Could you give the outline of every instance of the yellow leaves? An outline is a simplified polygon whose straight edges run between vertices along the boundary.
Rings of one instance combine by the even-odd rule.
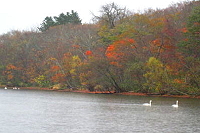
[[[172,66],[167,65],[165,66],[166,70],[170,71],[174,70],[170,67]]]
[[[71,75],[76,75],[76,69],[71,69],[70,72]]]
[[[35,81],[41,81],[45,80],[45,76],[43,75],[39,75],[36,79],[35,77]]]
[[[56,61],[57,59],[52,57],[48,59],[51,61]]]
[[[72,61],[71,64],[72,68],[74,68],[78,66],[81,62],[81,60],[78,55],[76,55],[72,57]]]
[[[81,85],[85,86],[89,83],[86,82],[81,82]]]
[[[151,27],[155,27],[153,29],[157,30],[155,29],[159,28],[162,28],[164,26],[164,22],[165,18],[154,18],[149,21],[151,26]],[[156,28],[156,27],[157,27],[158,28]]]
[[[35,82],[39,84],[42,84],[43,81],[44,83],[45,77],[44,75],[40,75],[34,79]]]
[[[169,74],[169,70],[167,69],[166,68],[161,61],[160,61],[154,57],[150,57],[147,63],[147,70],[145,74],[144,73],[144,77],[145,77],[147,81],[144,85],[149,87],[152,91],[153,90],[157,92],[159,92],[164,91],[161,89],[163,89],[168,86],[166,85],[169,84],[171,82],[169,76],[170,76]]]
[[[38,77],[34,78],[34,82],[38,84],[39,86],[43,87],[49,85],[49,81],[47,77],[44,75],[39,75]]]
[[[163,65],[159,60],[154,57],[150,57],[147,63],[147,65],[148,67],[153,69],[160,68],[162,69]]]

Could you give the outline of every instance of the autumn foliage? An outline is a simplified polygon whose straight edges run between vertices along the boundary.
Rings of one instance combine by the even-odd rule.
[[[84,53],[89,56],[90,55],[92,55],[92,51],[89,50]]]
[[[115,16],[107,16],[108,12],[103,10],[95,23],[91,24],[62,24],[53,26],[41,32],[33,31],[12,31],[6,34],[0,35],[0,84],[14,86],[34,86],[51,87],[56,84],[62,84],[65,88],[82,89],[87,89],[91,91],[110,91],[118,92],[129,91],[158,94],[200,95],[200,44],[199,40],[200,26],[200,1],[192,1],[174,4],[165,9],[159,9],[155,10],[151,9],[147,10],[142,13],[127,13],[125,8],[115,7],[110,14]],[[121,14],[114,14],[118,11]],[[112,9],[113,5],[108,7]]]

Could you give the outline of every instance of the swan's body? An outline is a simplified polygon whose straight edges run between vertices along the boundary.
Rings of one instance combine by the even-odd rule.
[[[6,89],[7,89],[7,87],[3,88]]]
[[[178,105],[178,101],[177,99],[176,104],[173,104],[172,107],[176,107],[177,109]]]
[[[151,99],[149,103],[145,103],[142,105],[147,106],[151,106],[152,101]]]

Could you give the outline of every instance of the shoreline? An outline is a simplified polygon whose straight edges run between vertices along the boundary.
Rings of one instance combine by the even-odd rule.
[[[184,95],[162,95],[148,94],[144,93],[128,92],[116,93],[113,91],[96,91],[92,92],[87,90],[79,90],[63,89],[52,89],[48,88],[32,87],[20,87],[20,89],[25,90],[40,90],[51,91],[66,92],[84,93],[91,94],[107,94],[122,95],[140,96],[144,96],[159,97],[166,97],[181,98],[193,98],[200,99],[200,96],[196,96]],[[7,87],[8,89],[12,89],[14,87]],[[5,87],[0,87],[3,88]]]

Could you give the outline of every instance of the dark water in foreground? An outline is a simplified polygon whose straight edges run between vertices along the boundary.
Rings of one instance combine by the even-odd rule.
[[[151,97],[114,95],[92,94],[47,91],[25,90],[8,90],[0,89],[0,133],[136,133],[200,133],[200,99],[169,98]],[[141,104],[145,102],[149,102],[149,99],[153,101],[151,107],[146,107]],[[171,105],[175,103],[176,100],[179,100],[179,108],[173,108]]]

